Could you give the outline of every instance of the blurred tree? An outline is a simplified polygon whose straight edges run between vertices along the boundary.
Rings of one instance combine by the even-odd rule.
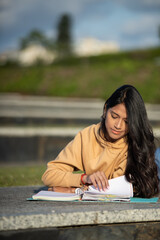
[[[47,48],[54,48],[54,44],[52,40],[48,39],[40,30],[34,29],[36,30],[32,30],[27,36],[20,39],[20,49],[24,49],[28,46],[32,44],[39,45],[41,45]]]
[[[71,43],[72,45],[71,33],[71,29],[72,21],[70,15],[66,14],[65,14],[61,16],[57,26],[57,36],[56,43],[59,56],[60,57],[66,57],[71,55],[72,53],[72,48]]]

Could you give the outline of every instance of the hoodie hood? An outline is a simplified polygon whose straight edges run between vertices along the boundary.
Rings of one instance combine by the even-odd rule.
[[[104,134],[101,129],[101,127],[100,129],[101,123],[99,123],[95,126],[94,133],[96,138],[99,143],[102,147],[106,147],[106,146],[110,148],[117,149],[121,149],[125,146],[128,145],[127,142],[127,138],[126,136],[114,142],[110,142],[105,139]]]

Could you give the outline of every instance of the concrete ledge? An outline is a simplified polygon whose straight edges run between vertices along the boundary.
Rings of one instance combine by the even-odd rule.
[[[0,231],[17,230],[24,229],[56,227],[89,225],[121,223],[151,222],[160,222],[160,202],[155,204],[129,203],[110,203],[88,202],[67,202],[33,201],[27,201],[26,198],[30,197],[36,192],[42,188],[34,186],[35,187],[22,187],[0,188],[0,203],[1,207],[0,212]]]
[[[24,123],[30,124],[30,122],[35,123],[33,124],[42,123],[53,124],[62,121],[62,123],[66,122],[69,123],[75,122],[79,124],[82,123],[89,124],[92,122],[99,120],[103,112],[104,100],[100,99],[91,99],[63,98],[59,98],[39,96],[25,96],[13,94],[0,94],[0,123],[3,124],[7,123],[12,124]],[[160,105],[146,104],[146,107],[149,119],[152,125],[156,126],[160,126]]]
[[[87,126],[79,127],[12,127],[8,126],[10,127],[0,127],[0,137],[4,136],[7,137],[24,137],[41,136],[68,137],[73,137],[80,131]],[[155,136],[156,137],[160,138],[160,128],[153,128],[153,132]]]
[[[3,240],[23,239],[24,240],[36,240],[34,239],[45,240],[43,239],[52,240],[54,239],[59,240],[82,240],[80,239],[87,240],[102,240],[106,239],[113,240],[140,240],[144,239],[151,240],[158,240],[160,235],[160,222],[146,222],[142,223],[131,223],[119,224],[97,225],[80,226],[72,227],[61,227],[33,229],[6,231],[0,231],[0,239]]]
[[[0,164],[17,163],[24,164],[29,162],[42,163],[46,163],[52,159],[56,158],[59,153],[74,137],[83,127],[72,127],[74,128],[68,127],[59,127],[55,128],[47,127],[7,127],[0,127]],[[158,140],[160,138],[160,129],[154,129],[154,133]],[[159,146],[159,142],[157,140],[157,146]]]
[[[11,216],[0,217],[0,231],[5,230],[15,230],[35,228],[59,227],[73,226],[90,225],[106,224],[121,223],[146,222],[155,222],[160,221],[160,209],[147,209],[149,210],[143,209],[131,209],[133,210],[105,211],[89,211],[83,212],[61,213],[56,213],[54,212],[50,214],[34,214]]]
[[[84,128],[85,127],[0,127],[0,137],[4,136],[11,137],[25,137],[42,136],[46,136],[63,137],[74,137],[78,132]],[[160,128],[159,131],[160,133]]]

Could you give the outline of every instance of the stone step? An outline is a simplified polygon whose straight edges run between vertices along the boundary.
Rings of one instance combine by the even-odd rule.
[[[87,126],[82,126],[84,127],[0,127],[0,137],[26,137],[34,137],[39,136],[39,137],[43,136],[62,137],[73,137],[81,130]],[[155,137],[160,138],[160,128],[153,128],[153,132],[155,136]]]
[[[60,127],[52,128],[48,127],[42,128],[28,127],[24,128],[20,127],[0,127],[0,165],[7,164],[27,164],[32,163],[36,164],[41,163],[46,163],[51,160],[56,158],[58,154],[74,137],[82,128],[74,128]],[[160,139],[160,128],[155,128],[154,133],[157,138]]]
[[[50,160],[55,158],[60,151],[76,134],[79,131],[83,128],[92,124],[99,122],[103,111],[104,100],[98,99],[77,99],[44,97],[15,95],[0,94],[0,163],[18,162],[23,164],[28,161],[41,162],[47,162]],[[160,139],[160,105],[154,105],[146,104],[148,115],[151,123],[154,128],[155,135]]]
[[[63,118],[58,118],[58,116],[54,118],[38,117],[27,117],[29,116],[23,117],[25,116],[17,117],[9,117],[5,116],[1,117],[0,115],[0,126],[5,126],[3,127],[12,126],[20,126],[24,127],[31,126],[37,126],[41,127],[50,126],[50,127],[61,126],[75,127],[88,126],[92,124],[95,124],[101,121],[101,118],[81,118],[83,119],[77,118],[71,118],[67,117]],[[149,119],[149,121],[152,127],[155,128],[160,128],[160,120],[158,120],[152,119],[154,120]]]
[[[76,99],[68,98],[63,98],[41,97],[30,96],[12,95],[0,95],[0,125],[58,125],[64,124],[71,125],[89,125],[100,121],[103,111],[104,100],[100,99],[82,99],[74,98]],[[147,114],[152,126],[160,127],[160,105],[156,105],[146,104]]]
[[[4,96],[0,95],[0,126],[15,125],[37,125],[41,126],[50,125],[76,125],[89,125],[100,121],[100,118],[102,114],[103,104],[102,100],[98,99],[80,99],[56,98],[25,96],[14,96],[16,95],[10,96]]]

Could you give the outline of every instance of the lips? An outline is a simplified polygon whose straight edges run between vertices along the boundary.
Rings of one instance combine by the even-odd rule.
[[[111,129],[112,133],[117,135],[121,134],[121,131],[116,131],[118,130]]]

